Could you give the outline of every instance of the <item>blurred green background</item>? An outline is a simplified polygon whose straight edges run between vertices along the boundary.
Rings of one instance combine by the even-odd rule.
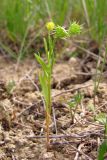
[[[36,47],[36,46],[42,37],[43,33],[45,34],[45,24],[46,22],[51,20],[55,22],[55,24],[65,26],[69,23],[75,20],[81,24],[83,24],[84,29],[83,32],[87,36],[99,43],[100,45],[103,43],[104,39],[106,36],[106,23],[107,9],[106,11],[107,5],[107,1],[105,0],[52,0],[54,1],[48,0],[1,0],[0,7],[0,47],[4,50],[10,55],[14,58],[15,58],[19,57],[20,59],[26,55],[29,51],[31,48]],[[17,55],[15,54],[13,53],[17,53]]]

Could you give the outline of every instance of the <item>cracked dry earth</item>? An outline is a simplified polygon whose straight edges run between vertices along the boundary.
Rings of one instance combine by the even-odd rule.
[[[52,81],[52,123],[50,126],[50,144],[51,142],[50,152],[46,152],[45,125],[45,113],[43,103],[41,97],[40,90],[39,92],[40,86],[38,80],[38,73],[40,69],[38,65],[35,60],[29,58],[19,65],[18,71],[15,71],[16,64],[11,60],[4,58],[0,55],[0,159],[3,160],[69,160],[96,160],[98,147],[102,140],[104,136],[104,126],[94,120],[93,103],[94,88],[93,84],[94,74],[91,75],[83,74],[83,67],[81,64],[81,59],[77,58],[71,58],[67,61],[58,63],[55,64],[53,72]],[[107,113],[107,84],[106,79],[104,76],[100,84],[98,93],[95,100],[96,104],[95,113],[97,114],[101,111]],[[73,100],[74,96],[79,91],[84,97],[81,103],[77,108],[75,116],[74,123],[72,123],[70,111],[68,105],[68,101]],[[88,69],[90,73],[94,73],[96,66],[96,62],[95,60],[85,63],[84,67]],[[11,82],[14,82],[14,86],[10,87]],[[11,90],[12,89],[9,93],[9,86]]]

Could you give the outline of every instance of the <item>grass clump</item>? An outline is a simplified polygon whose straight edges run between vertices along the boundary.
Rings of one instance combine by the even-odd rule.
[[[99,44],[101,44],[105,35],[106,31],[106,25],[105,21],[106,15],[107,1],[105,0],[81,0],[83,5],[84,11],[85,16],[86,20],[87,23],[89,28],[90,28],[90,32],[89,32],[92,38],[92,39],[96,40]]]

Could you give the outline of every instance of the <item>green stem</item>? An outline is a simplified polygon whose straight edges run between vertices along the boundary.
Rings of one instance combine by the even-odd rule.
[[[50,113],[51,115],[51,76],[49,76],[48,82],[47,86],[48,84],[47,88],[48,86],[48,104],[46,106],[46,126],[47,134],[46,132],[47,142],[47,152],[49,149],[49,140],[50,142],[49,135],[50,131],[49,127],[51,120],[50,116],[51,118]]]
[[[104,59],[101,65],[100,74],[97,80],[98,67],[98,66],[97,64],[96,74],[94,86],[94,109],[96,105],[95,98],[98,91],[99,85],[101,81],[103,71],[106,61],[106,57],[107,55],[105,51]],[[97,63],[98,65],[98,62]]]
[[[47,152],[49,149],[49,140],[50,142],[49,138],[49,134],[50,130],[49,129],[50,117],[48,112],[46,110],[46,132],[47,130],[46,135],[46,142]]]

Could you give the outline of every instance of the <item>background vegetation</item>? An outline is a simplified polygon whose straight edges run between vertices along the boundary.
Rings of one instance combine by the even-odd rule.
[[[2,0],[0,6],[0,28],[1,32],[0,33],[0,44],[1,48],[5,50],[10,55],[15,58],[19,57],[20,60],[23,57],[28,53],[32,53],[33,52],[29,52],[29,48],[32,48],[32,45],[35,44],[35,48],[38,41],[38,36],[40,39],[41,32],[43,33],[44,26],[47,21],[52,20],[57,24],[62,25],[66,27],[66,25],[75,20],[77,21],[84,26],[84,32],[94,40],[95,40],[101,44],[104,38],[104,35],[106,35],[106,15],[107,1],[105,0],[86,0],[88,1],[82,0],[52,0],[54,1],[46,0],[14,0]],[[12,44],[12,48],[10,44],[10,43],[15,44],[16,48],[15,50]],[[17,56],[14,52],[18,52]]]

